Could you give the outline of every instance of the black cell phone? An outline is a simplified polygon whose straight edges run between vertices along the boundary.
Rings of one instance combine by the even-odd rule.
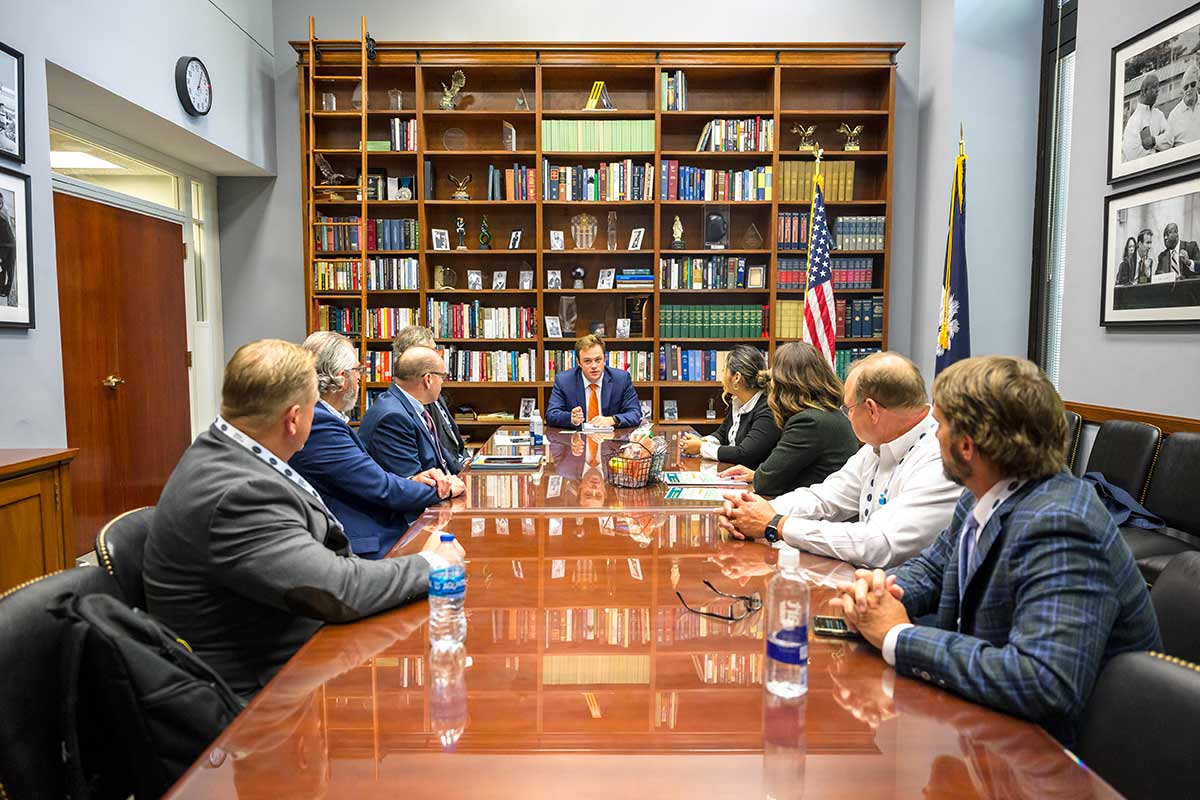
[[[813,631],[815,635],[838,638],[862,638],[859,633],[850,629],[841,617],[813,615]]]
[[[484,463],[489,464],[520,464],[524,463],[524,459],[520,457],[494,456],[484,456]]]

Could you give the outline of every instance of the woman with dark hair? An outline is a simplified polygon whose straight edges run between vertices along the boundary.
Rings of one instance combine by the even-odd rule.
[[[757,469],[735,466],[722,472],[720,476],[752,482],[756,493],[767,496],[776,496],[820,482],[843,467],[859,448],[859,443],[846,416],[840,409],[842,401],[842,383],[816,347],[804,342],[790,342],[777,349],[771,369],[768,402],[776,422],[783,429],[780,441]]]
[[[1135,282],[1137,274],[1137,245],[1135,237],[1129,237],[1126,242],[1116,278],[1116,285],[1121,286],[1130,285]]]
[[[762,391],[768,381],[768,374],[765,370],[766,361],[762,352],[750,345],[739,345],[727,353],[722,381],[725,399],[729,407],[724,421],[713,434],[702,438],[686,433],[680,443],[684,455],[699,455],[706,459],[746,466],[751,469],[758,467],[778,443],[781,433]]]

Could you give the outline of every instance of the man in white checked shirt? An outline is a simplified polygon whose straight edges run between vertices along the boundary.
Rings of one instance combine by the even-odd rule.
[[[800,549],[872,568],[884,568],[900,564],[926,548],[949,523],[962,489],[945,476],[936,434],[937,424],[930,412],[924,381],[915,363],[895,353],[877,353],[857,363],[846,381],[843,404],[857,438],[866,443],[843,467],[821,483],[788,493],[769,501],[753,493],[728,494],[720,513],[720,526],[737,538],[765,538],[771,542],[781,539]]]

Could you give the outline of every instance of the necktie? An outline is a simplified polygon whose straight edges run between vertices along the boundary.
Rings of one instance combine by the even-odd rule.
[[[976,542],[976,535],[979,525],[974,513],[970,513],[964,526],[960,541],[958,572],[958,577],[960,597],[960,614],[962,600],[972,564],[972,560]]]
[[[425,424],[432,438],[440,467],[444,471],[448,470],[440,437],[437,433],[435,427],[433,420],[427,409],[422,408],[422,413]]]
[[[600,415],[600,405],[598,393],[598,388],[596,384],[589,384],[589,391],[587,420],[591,420]]]
[[[599,443],[594,437],[590,436],[588,438],[588,457],[587,462],[589,466],[594,467],[598,465],[599,461],[598,457]]]
[[[435,427],[432,418],[426,409],[423,409],[422,413],[426,426],[430,433],[436,435],[435,431]]]
[[[1172,272],[1179,274],[1178,255],[1178,250],[1171,250],[1171,264]]]

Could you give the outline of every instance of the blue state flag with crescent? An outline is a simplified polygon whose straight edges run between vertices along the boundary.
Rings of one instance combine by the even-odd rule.
[[[966,223],[966,153],[961,150],[957,158],[951,196],[950,215],[936,352],[935,376],[951,364],[971,356],[969,300],[965,233]]]

